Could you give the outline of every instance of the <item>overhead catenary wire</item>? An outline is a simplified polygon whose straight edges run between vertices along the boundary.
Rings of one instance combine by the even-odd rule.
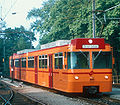
[[[17,1],[18,0],[16,0],[11,6],[8,11],[2,19],[2,21],[5,20],[11,10],[15,5]]]
[[[117,5],[112,7],[102,11],[96,14],[98,15],[104,12],[106,12],[110,10],[114,9],[120,6],[120,4]]]
[[[119,6],[120,6],[120,4],[117,5],[105,10],[104,12],[106,12],[115,8]]]

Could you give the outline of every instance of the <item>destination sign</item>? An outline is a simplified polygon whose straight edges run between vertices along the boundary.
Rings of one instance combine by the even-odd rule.
[[[99,45],[82,45],[82,48],[99,48]]]

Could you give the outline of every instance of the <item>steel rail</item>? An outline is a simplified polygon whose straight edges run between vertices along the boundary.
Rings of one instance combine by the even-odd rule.
[[[101,102],[97,101],[99,100],[94,100],[86,97],[80,96],[82,97],[77,97],[78,99],[83,100],[93,105],[108,105],[108,104]]]
[[[14,94],[13,95],[13,90],[12,89],[8,87],[8,88],[10,91],[11,95],[5,104],[6,105],[9,103],[10,103],[10,101],[12,98]],[[10,105],[12,105],[11,103]]]
[[[112,98],[108,96],[103,96],[104,101],[105,100],[108,100],[109,102],[118,103],[120,104],[120,100],[115,98]]]
[[[1,95],[0,96],[0,97],[6,104],[7,100]],[[7,104],[12,105],[9,101],[7,102],[9,103]]]
[[[12,105],[10,102],[10,97],[8,100],[1,95],[0,94],[0,98],[4,101],[4,105],[8,104],[11,105]]]
[[[1,95],[0,94],[0,98],[4,101],[4,105],[8,105],[6,104],[12,105],[10,102],[10,101],[12,98],[14,94],[13,95],[13,90],[7,86],[7,85],[2,83],[4,87],[8,89],[10,92],[10,97],[7,99]]]
[[[99,97],[99,95],[96,96],[96,95],[93,97],[89,97],[85,98],[86,101],[91,102],[94,104],[97,104],[97,101],[99,105],[115,105],[113,104],[118,105],[120,105],[120,100],[109,97],[111,96],[106,96],[104,93],[103,95]],[[81,97],[81,100],[83,98],[84,100],[84,97]]]

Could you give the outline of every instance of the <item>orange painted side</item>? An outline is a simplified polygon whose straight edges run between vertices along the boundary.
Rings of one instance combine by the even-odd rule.
[[[45,86],[45,87],[49,87],[49,73],[47,72],[38,72],[38,85]]]
[[[26,81],[26,71],[27,70],[23,69],[21,71],[21,79],[22,81]]]
[[[30,69],[27,69],[26,72],[26,81],[34,84],[35,82],[35,75],[34,68]]]

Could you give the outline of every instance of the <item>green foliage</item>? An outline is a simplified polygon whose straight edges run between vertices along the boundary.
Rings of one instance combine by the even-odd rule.
[[[96,32],[97,30],[97,34],[99,37],[103,37],[107,39],[108,39],[109,35],[112,35],[116,33],[114,33],[115,31],[113,30],[117,28],[117,30],[119,26],[118,24],[120,21],[116,19],[113,18],[119,18],[120,14],[120,6],[116,8],[108,11],[106,13],[105,11],[106,21],[105,21],[103,17],[104,15],[104,11],[103,13],[102,11],[100,15],[96,15],[101,19],[102,23],[100,23],[97,19],[96,23],[97,27]],[[116,0],[109,0],[111,1],[105,0],[100,0],[102,1],[97,0],[96,4],[97,8],[97,10],[106,10],[119,4],[120,2]],[[102,33],[100,33],[101,31],[102,29]],[[120,32],[119,30],[118,34]],[[101,30],[100,28],[101,26]],[[103,26],[105,27],[102,27]]]
[[[34,9],[29,12],[28,17],[28,18],[32,18],[32,17],[36,18],[36,21],[32,24],[31,28],[34,30],[38,30],[36,31],[40,32],[41,36],[40,42],[43,44],[44,43],[49,42],[60,39],[71,39],[77,37],[83,37],[87,36],[85,34],[89,31],[87,30],[88,26],[88,21],[84,21],[84,22],[80,19],[83,19],[84,16],[88,16],[89,12],[87,8],[84,11],[83,6],[84,4],[86,8],[88,5],[89,4],[85,2],[88,0],[84,0],[84,2],[81,0],[47,0],[49,1],[44,3],[42,8],[38,9]],[[84,14],[84,12],[86,13],[88,14]],[[83,10],[82,12],[80,11]],[[51,40],[48,40],[49,39]]]
[[[3,50],[5,46],[5,62],[6,70],[9,70],[9,56],[13,55],[13,53],[17,53],[15,52],[25,49],[30,49],[31,44],[32,43],[30,42],[35,40],[34,33],[26,30],[25,29],[22,25],[20,28],[10,29],[12,28],[5,29],[4,33],[3,31],[4,35],[4,37],[1,33],[0,38],[0,45],[1,43],[0,50],[1,50],[0,55],[0,68],[1,66],[0,71],[4,70],[3,69],[3,63],[2,59],[4,58],[3,54],[4,56],[3,52],[4,54]],[[9,71],[4,71],[4,75],[6,72],[6,75],[9,74]],[[3,41],[5,41],[5,45],[3,45]]]
[[[30,48],[31,44],[31,39],[32,41],[35,40],[34,33],[33,33],[29,31],[25,30],[23,26],[19,27],[21,28],[17,28],[13,29],[9,28],[4,31],[5,35],[4,38],[5,36],[6,42],[6,43],[10,43],[8,45],[9,50],[8,48],[9,51],[11,48],[12,53],[17,51],[20,50]]]
[[[44,3],[42,8],[36,9],[35,8],[28,13],[28,17],[29,19],[33,17],[37,19],[36,20],[32,25],[31,28],[40,32],[41,38],[40,36],[40,41],[41,45],[43,43],[49,42],[60,39],[64,39],[81,38],[81,37],[86,38],[92,37],[92,4],[91,0],[49,0],[48,1]],[[114,28],[118,28],[118,20],[110,20],[106,19],[106,21],[104,21],[104,14],[102,11],[99,15],[95,15],[97,16],[96,21],[96,37],[103,37],[107,39],[108,39],[108,36],[114,34]],[[96,0],[96,10],[100,10],[103,11],[109,8],[119,4],[119,1],[115,0],[109,0],[111,1],[105,0]],[[108,18],[114,17],[119,18],[120,12],[120,7],[118,7],[105,13],[106,14],[106,18]],[[47,41],[44,40],[46,39]],[[99,21],[98,19],[99,17]],[[49,41],[48,39],[49,37]]]

